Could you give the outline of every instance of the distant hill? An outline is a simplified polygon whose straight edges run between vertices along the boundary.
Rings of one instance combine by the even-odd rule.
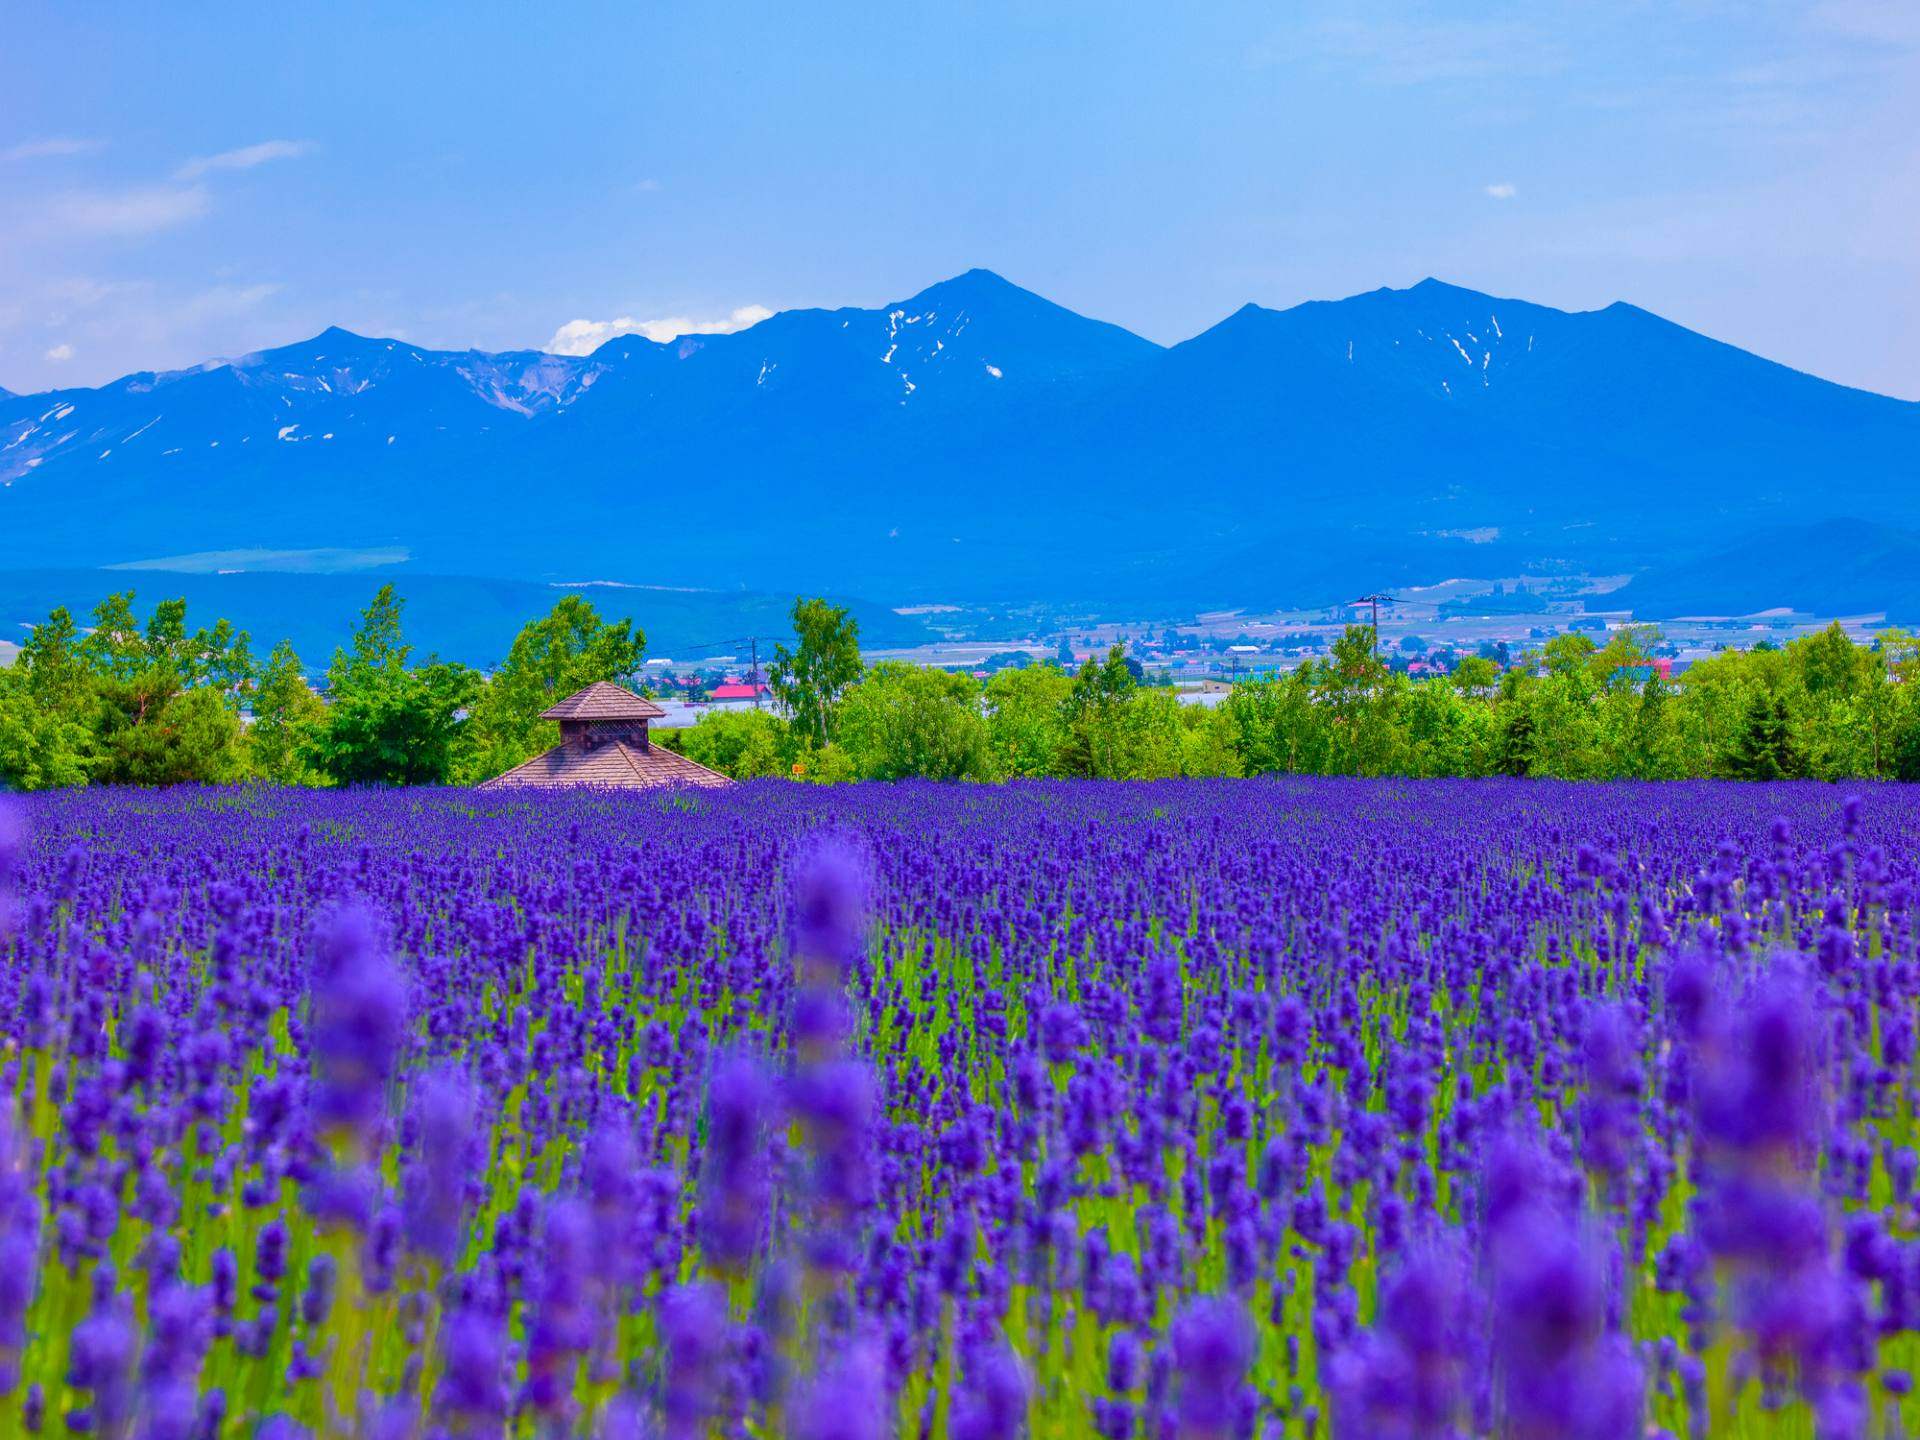
[[[1844,519],[1770,530],[1711,553],[1653,567],[1608,597],[1608,605],[1630,606],[1639,618],[1715,615],[1739,616],[1782,606],[1827,617],[1884,613],[1897,622],[1920,625],[1920,532],[1866,521]]]
[[[1031,599],[1139,612],[1335,600],[1370,585],[1516,573],[1540,563],[1624,573],[1742,542],[1770,529],[1867,513],[1920,529],[1920,406],[1837,386],[1698,335],[1626,304],[1575,314],[1433,282],[1275,311],[1249,305],[1193,339],[1165,348],[975,270],[881,308],[788,311],[740,333],[657,343],[625,336],[584,357],[437,351],[338,331],[229,362],[0,402],[0,568],[79,568],[222,551],[393,551],[414,570],[535,582],[592,578],[780,594],[826,587],[890,602]]]

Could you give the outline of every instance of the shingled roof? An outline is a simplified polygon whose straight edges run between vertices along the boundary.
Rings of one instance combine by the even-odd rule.
[[[557,721],[621,721],[663,718],[666,712],[653,702],[611,682],[596,682],[564,699],[542,713],[540,718]]]
[[[645,747],[619,739],[589,748],[574,742],[561,744],[482,784],[481,789],[532,787],[587,786],[638,788],[680,785],[714,788],[731,785],[730,779],[677,753],[657,747]]]
[[[619,686],[598,681],[543,712],[542,718],[560,722],[562,743],[483,784],[480,789],[576,786],[643,788],[676,785],[720,787],[733,783],[726,777],[675,752],[652,746],[647,733],[649,720],[665,716],[661,707]]]

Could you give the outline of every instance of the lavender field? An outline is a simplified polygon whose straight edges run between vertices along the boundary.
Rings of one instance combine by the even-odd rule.
[[[1920,792],[1898,787],[1301,781],[823,787],[762,783],[693,798],[191,790],[52,794],[0,808],[0,1433],[124,1437],[953,1437],[1901,1436],[1919,1423],[1920,1287],[1914,1112]]]

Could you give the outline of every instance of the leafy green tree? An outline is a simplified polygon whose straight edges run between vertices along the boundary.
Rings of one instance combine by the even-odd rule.
[[[770,686],[781,701],[798,736],[821,748],[833,739],[838,702],[843,692],[860,676],[862,665],[858,642],[858,624],[844,607],[835,606],[822,599],[796,599],[791,615],[796,643],[791,651],[783,644],[777,645],[769,673]]]
[[[1104,661],[1098,664],[1090,657],[1076,676],[1065,703],[1067,739],[1061,753],[1063,766],[1067,774],[1096,778],[1126,778],[1127,738],[1124,731],[1126,708],[1138,685],[1121,644],[1112,644]]]
[[[681,729],[654,732],[655,742],[736,780],[788,776],[791,772],[793,749],[792,737],[786,722],[763,710],[709,712],[695,725]]]
[[[246,734],[254,771],[266,781],[284,785],[313,785],[325,779],[306,757],[317,732],[326,722],[327,708],[307,682],[292,643],[284,639],[273,649],[258,679],[252,702],[253,723]]]
[[[461,665],[437,662],[415,669],[377,675],[340,693],[329,703],[326,720],[300,750],[300,755],[338,785],[436,785],[450,782],[458,743],[461,711],[478,688],[478,677]]]
[[[1737,740],[1730,767],[1732,778],[1761,781],[1796,778],[1804,772],[1801,758],[1793,742],[1786,702],[1781,695],[1755,691],[1749,703],[1745,724]]]
[[[79,630],[70,612],[63,607],[53,610],[46,621],[33,627],[14,665],[26,675],[29,692],[41,706],[77,717],[92,709],[92,675],[79,649]]]
[[[1326,773],[1331,745],[1331,728],[1314,692],[1318,668],[1308,662],[1281,676],[1265,677],[1236,684],[1222,707],[1243,773]]]
[[[137,681],[115,687],[102,703],[109,717],[102,736],[102,751],[92,777],[102,783],[147,786],[235,783],[249,776],[248,758],[240,718],[213,687],[202,685],[165,694],[160,684],[144,687]],[[122,708],[131,698],[136,709]]]
[[[1473,692],[1492,688],[1498,683],[1499,669],[1492,659],[1479,655],[1463,656],[1455,666],[1450,678],[1453,685],[1463,692]]]
[[[113,784],[229,783],[246,777],[248,766],[237,707],[253,676],[247,637],[223,620],[215,627],[188,634],[184,600],[160,601],[143,629],[133,611],[134,591],[112,593],[95,608],[93,629],[82,639],[66,647],[82,684],[91,691],[89,774],[94,781]],[[63,670],[66,663],[44,655],[52,670]],[[75,681],[72,671],[61,684]]]
[[[839,705],[837,741],[860,778],[886,780],[913,777],[941,780],[989,778],[990,773],[989,728],[981,710],[981,688],[970,676],[899,662],[884,662],[873,667],[845,691]]]
[[[1521,778],[1533,773],[1536,727],[1532,711],[1533,696],[1540,683],[1532,673],[1530,666],[1523,662],[1521,666],[1504,672],[1500,680],[1495,707],[1493,750],[1494,773]]]
[[[1177,696],[1164,688],[1136,688],[1112,715],[1110,732],[1113,745],[1103,773],[1108,778],[1145,780],[1177,777],[1187,773],[1187,728]]]
[[[1050,663],[999,671],[986,683],[988,746],[994,774],[1014,778],[1046,776],[1059,773],[1062,752],[1068,740],[1065,706],[1075,680],[1058,666]]]
[[[1908,783],[1920,783],[1920,709],[1910,704],[1893,738],[1891,761],[1892,774],[1895,779]]]
[[[1379,659],[1370,627],[1349,624],[1333,645],[1329,658],[1315,669],[1313,678],[1314,698],[1325,710],[1328,733],[1326,764],[1331,773],[1370,775],[1400,773],[1405,761],[1405,732],[1398,713],[1406,691],[1405,677],[1395,676]]]
[[[1407,735],[1407,771],[1415,776],[1481,776],[1492,769],[1494,738],[1492,709],[1487,703],[1445,681],[1433,680],[1409,687],[1400,711]]]
[[[1596,648],[1589,636],[1576,632],[1570,632],[1550,638],[1543,647],[1541,661],[1550,677],[1568,677],[1587,670],[1596,652]]]
[[[644,656],[645,638],[629,619],[603,623],[593,606],[579,595],[567,595],[544,617],[525,626],[516,637],[505,660],[479,691],[466,722],[456,776],[472,784],[495,776],[559,742],[558,725],[539,719],[542,712],[567,696],[597,681],[629,683]]]
[[[424,666],[408,668],[411,649],[404,642],[401,619],[403,604],[390,584],[382,586],[362,616],[351,651],[337,650],[328,671],[329,695],[327,717],[300,750],[301,756],[337,784],[423,785],[447,783],[453,773],[464,710],[476,698],[481,680],[464,666],[432,659]]]
[[[1656,649],[1663,637],[1658,627],[1651,625],[1624,625],[1612,632],[1605,646],[1592,650],[1587,662],[1589,675],[1597,686],[1637,688],[1642,681],[1631,673],[1636,669],[1649,666]]]
[[[1808,695],[1815,697],[1851,697],[1869,683],[1879,664],[1873,652],[1855,645],[1838,622],[1832,622],[1820,632],[1793,640],[1784,650]]]
[[[18,661],[0,669],[0,789],[35,790],[77,786],[87,783],[93,749],[90,729],[69,711],[43,702],[35,693],[31,674],[26,665]]]
[[[1234,745],[1234,728],[1224,707],[1179,706],[1179,717],[1181,723],[1179,773],[1192,777],[1236,777],[1242,774],[1241,762]]]

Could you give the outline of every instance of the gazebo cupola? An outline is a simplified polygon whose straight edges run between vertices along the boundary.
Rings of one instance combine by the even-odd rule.
[[[595,683],[542,712],[541,718],[556,721],[560,728],[562,745],[592,751],[610,742],[619,741],[645,751],[650,748],[648,722],[666,715],[658,705],[619,686],[604,681]]]
[[[646,788],[665,786],[727,787],[731,780],[667,747],[656,748],[650,745],[649,722],[667,714],[660,706],[613,683],[597,682],[543,711],[541,718],[559,723],[561,742],[481,785],[484,790],[549,787]]]

